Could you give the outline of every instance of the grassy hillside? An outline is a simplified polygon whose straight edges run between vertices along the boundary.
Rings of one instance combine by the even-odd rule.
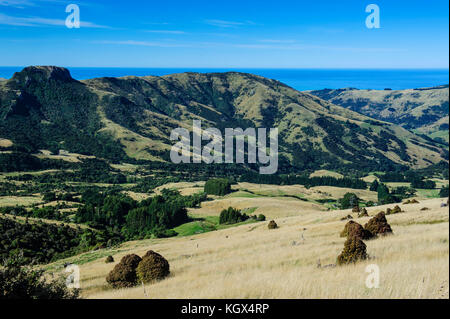
[[[386,216],[394,232],[392,236],[366,241],[367,251],[371,259],[357,264],[332,268],[317,268],[318,260],[323,265],[335,263],[337,255],[341,252],[345,238],[338,237],[346,222],[339,219],[352,212],[348,210],[331,212],[299,210],[296,217],[279,217],[275,220],[281,228],[268,231],[266,222],[245,225],[192,236],[189,241],[184,237],[129,242],[110,250],[101,250],[77,256],[48,266],[53,271],[60,269],[63,262],[70,261],[81,265],[81,285],[83,298],[146,298],[141,286],[129,289],[111,290],[105,282],[105,277],[115,264],[105,264],[104,257],[111,253],[117,262],[123,255],[131,253],[142,255],[149,249],[155,250],[167,258],[171,267],[171,275],[166,279],[146,287],[148,298],[366,298],[449,298],[449,232],[448,207],[440,208],[443,199],[433,199],[410,205],[400,205],[404,213]],[[367,275],[365,267],[370,264],[377,264],[380,269],[380,287],[376,289],[366,289],[365,282]],[[368,208],[370,216],[393,205]],[[354,219],[363,225],[370,217]],[[424,207],[429,207],[429,211],[420,211]]]
[[[432,141],[424,139],[396,125],[378,121],[327,102],[307,93],[299,92],[279,82],[253,75],[233,72],[204,74],[187,73],[156,77],[101,78],[82,81],[74,81],[66,69],[54,67],[29,67],[15,74],[12,79],[0,83],[0,138],[14,144],[5,150],[36,154],[45,150],[56,156],[61,151],[104,158],[117,162],[132,162],[137,160],[156,161],[169,161],[169,148],[174,144],[169,138],[171,130],[177,127],[192,128],[192,119],[201,119],[205,127],[216,127],[222,130],[227,127],[279,127],[280,170],[286,172],[309,169],[372,170],[389,170],[400,166],[422,167],[448,159],[448,151]],[[30,159],[21,166],[28,168],[36,164]]]
[[[308,92],[330,102],[377,119],[393,123],[414,131],[420,134],[425,134],[435,139],[439,139],[448,143],[449,119],[449,85],[444,85],[438,87],[402,90],[360,90],[351,88],[334,90],[328,89]]]

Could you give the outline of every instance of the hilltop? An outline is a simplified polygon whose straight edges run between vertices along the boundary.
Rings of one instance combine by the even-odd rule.
[[[169,151],[173,143],[169,138],[171,130],[177,127],[192,129],[192,119],[201,119],[205,127],[216,127],[222,130],[227,127],[279,127],[280,169],[285,172],[308,169],[321,169],[388,170],[398,167],[420,168],[448,159],[448,151],[437,143],[414,134],[398,125],[376,120],[328,102],[311,94],[297,91],[280,82],[249,74],[235,72],[202,74],[198,73],[185,73],[162,76],[101,78],[79,81],[72,79],[68,70],[56,67],[28,67],[0,84],[0,139],[10,141],[13,145],[5,149],[33,154],[40,153],[40,158],[58,155],[60,151],[104,158],[114,162],[153,161],[169,161]]]

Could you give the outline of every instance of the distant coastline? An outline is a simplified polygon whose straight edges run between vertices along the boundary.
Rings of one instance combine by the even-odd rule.
[[[449,83],[449,69],[249,69],[231,68],[227,69],[223,68],[99,68],[69,67],[72,77],[79,80],[102,77],[119,77],[131,75],[136,76],[146,76],[150,75],[159,76],[176,73],[189,72],[198,72],[202,73],[235,71],[240,72],[250,73],[277,80],[286,84],[298,90],[317,90],[326,88],[335,89],[350,87],[361,89],[371,89],[382,90],[387,88],[395,90],[430,87],[442,85]],[[21,71],[23,67],[0,67],[0,78],[10,79],[15,72]]]

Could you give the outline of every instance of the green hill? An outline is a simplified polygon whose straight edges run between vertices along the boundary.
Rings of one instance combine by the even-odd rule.
[[[168,161],[170,148],[174,143],[169,139],[171,130],[177,127],[192,128],[192,119],[201,119],[205,127],[216,127],[222,130],[227,127],[279,127],[280,166],[288,170],[323,169],[388,170],[400,165],[419,168],[448,159],[448,152],[437,143],[414,134],[399,126],[377,120],[330,103],[311,94],[297,91],[277,81],[250,74],[232,72],[203,74],[195,73],[186,73],[163,76],[102,78],[79,81],[72,79],[68,70],[56,67],[27,67],[9,80],[0,82],[0,139],[11,141],[13,145],[2,150],[35,154],[41,150],[48,150],[57,155],[59,150],[86,155],[92,155],[118,162],[137,160]]]

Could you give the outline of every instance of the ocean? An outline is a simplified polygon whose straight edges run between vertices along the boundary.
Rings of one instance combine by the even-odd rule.
[[[449,69],[346,69],[238,69],[219,69],[183,68],[97,68],[69,67],[72,77],[79,80],[101,77],[118,77],[131,75],[138,76],[144,76],[151,75],[160,76],[174,73],[189,72],[222,72],[233,71],[251,73],[280,81],[298,90],[314,90],[327,88],[334,89],[351,87],[361,89],[378,89],[380,90],[388,88],[395,90],[416,88],[431,87],[449,83]],[[23,67],[0,67],[0,78],[11,78],[14,72],[20,71]]]

